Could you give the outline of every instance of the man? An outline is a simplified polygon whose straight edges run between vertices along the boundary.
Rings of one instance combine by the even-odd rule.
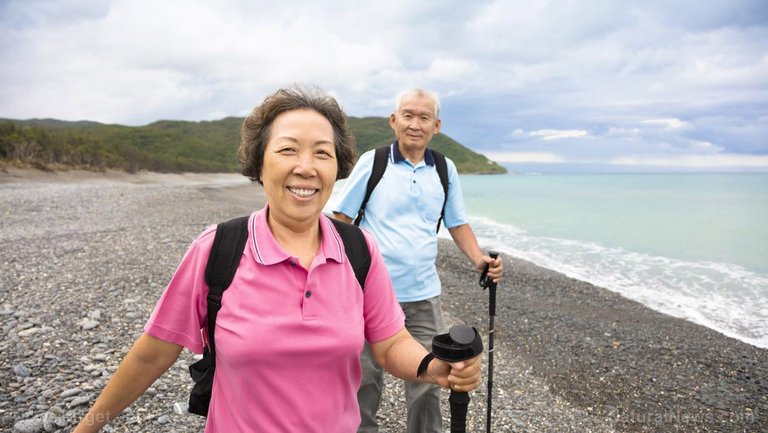
[[[435,93],[422,89],[412,89],[401,94],[397,99],[396,110],[389,118],[396,140],[391,144],[385,172],[369,198],[360,226],[373,233],[384,257],[397,297],[406,316],[406,329],[430,351],[432,336],[444,332],[440,301],[441,287],[435,264],[437,252],[437,227],[445,200],[445,214],[443,223],[459,248],[480,272],[489,264],[489,276],[498,282],[503,267],[501,258],[493,259],[483,253],[465,216],[463,198],[457,171],[453,162],[446,158],[448,175],[447,198],[435,165],[436,156],[427,146],[440,129],[439,100]],[[443,432],[439,388],[435,386],[405,382],[409,433]],[[362,421],[358,432],[379,432],[375,417],[379,407],[383,381],[382,369],[374,362],[367,344],[362,357],[363,377],[358,396]],[[373,164],[375,150],[361,156],[341,192],[333,211],[336,218],[350,223],[359,212]]]

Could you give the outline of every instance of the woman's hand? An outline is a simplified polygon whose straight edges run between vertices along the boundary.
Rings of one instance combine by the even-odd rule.
[[[449,363],[436,358],[430,362],[427,371],[427,375],[431,377],[432,381],[445,388],[449,388],[455,391],[469,392],[475,389],[480,385],[481,373],[481,355],[462,361]]]

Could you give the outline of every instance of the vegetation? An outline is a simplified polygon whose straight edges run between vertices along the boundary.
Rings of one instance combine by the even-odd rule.
[[[20,120],[0,120],[0,161],[32,166],[43,169],[78,168],[93,170],[117,169],[132,172],[143,170],[162,172],[234,172],[240,169],[235,154],[239,142],[241,118],[230,117],[216,121],[191,122],[181,121],[160,121],[144,126],[132,127],[84,121],[70,122],[51,119]],[[439,134],[433,140],[431,146],[451,158],[461,173],[505,173],[503,167],[468,149],[444,134]],[[350,118],[350,126],[355,135],[360,153],[391,142],[394,138],[386,118]]]

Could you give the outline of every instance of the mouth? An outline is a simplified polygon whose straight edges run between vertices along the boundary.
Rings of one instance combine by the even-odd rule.
[[[306,198],[310,197],[314,195],[319,191],[318,189],[310,188],[304,188],[288,187],[287,189],[294,195],[300,198]]]

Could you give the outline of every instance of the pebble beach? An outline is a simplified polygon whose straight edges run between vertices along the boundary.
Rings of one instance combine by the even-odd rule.
[[[0,432],[69,432],[84,415],[140,333],[155,304],[191,241],[209,225],[251,212],[264,204],[261,187],[229,175],[181,175],[68,172],[60,173],[0,168],[0,335]],[[498,287],[494,355],[492,432],[768,432],[768,351],[725,336],[707,328],[654,311],[610,291],[505,255],[505,278]],[[186,368],[196,360],[186,349],[175,364],[144,395],[102,431],[111,432],[202,432],[205,420],[183,410],[192,383]],[[438,266],[443,286],[443,308],[448,323],[463,323],[476,327],[488,343],[488,294],[478,286],[478,275],[453,243],[441,239]],[[389,377],[379,417],[383,432],[405,432],[404,400],[399,382]],[[482,386],[471,394],[467,431],[486,432],[487,373]],[[444,406],[445,431],[449,430],[447,402]]]

